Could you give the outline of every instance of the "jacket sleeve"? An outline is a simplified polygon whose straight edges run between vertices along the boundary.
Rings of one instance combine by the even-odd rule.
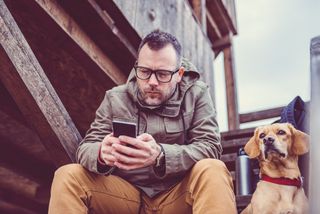
[[[162,143],[165,155],[165,169],[160,172],[155,169],[155,175],[161,179],[167,177],[183,175],[199,160],[207,158],[211,158],[220,159],[222,148],[220,141],[220,134],[216,118],[216,114],[211,97],[208,91],[207,87],[200,87],[202,88],[201,92],[196,101],[192,123],[187,133],[188,138],[186,144],[187,145],[169,144]]]
[[[107,174],[111,168],[111,167],[101,165],[98,161],[98,157],[99,153],[100,145],[105,136],[112,132],[112,126],[111,128],[112,121],[112,117],[110,107],[110,99],[108,99],[108,92],[106,92],[104,99],[100,105],[96,112],[95,119],[92,123],[89,130],[88,130],[84,139],[80,143],[76,153],[76,158],[78,163],[79,163],[90,171],[101,174]]]

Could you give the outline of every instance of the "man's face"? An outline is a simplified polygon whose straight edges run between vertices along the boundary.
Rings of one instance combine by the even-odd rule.
[[[143,101],[148,105],[152,105],[156,106],[161,104],[170,98],[174,91],[178,82],[180,82],[184,71],[181,67],[179,71],[172,76],[171,82],[165,83],[159,82],[156,78],[155,74],[152,74],[150,78],[146,80],[142,80],[137,77],[138,88]],[[151,50],[146,43],[141,49],[139,54],[138,61],[138,66],[142,66],[154,70],[162,69],[166,70],[175,71],[177,68],[177,60],[176,53],[172,45],[170,44],[159,50]]]

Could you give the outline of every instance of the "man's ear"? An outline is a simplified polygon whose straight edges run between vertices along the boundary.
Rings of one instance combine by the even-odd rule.
[[[292,125],[288,123],[288,126],[291,131],[292,135],[292,150],[293,154],[297,155],[301,155],[306,153],[309,151],[309,147],[310,137],[305,133],[296,129]]]
[[[184,74],[185,70],[186,69],[182,66],[181,66],[178,72],[178,77],[177,82],[180,82]]]
[[[252,136],[251,138],[247,143],[244,148],[245,152],[247,153],[250,158],[255,158],[259,156],[260,154],[259,143],[257,139],[258,132],[258,128],[256,128],[254,134],[253,138]]]

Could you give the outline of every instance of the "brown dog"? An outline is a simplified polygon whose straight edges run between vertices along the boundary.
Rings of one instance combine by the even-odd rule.
[[[251,213],[256,214],[290,214],[300,214],[308,213],[308,200],[301,185],[301,175],[298,166],[298,156],[306,153],[309,149],[309,136],[301,131],[297,130],[289,123],[284,123],[282,124],[274,124],[256,128],[254,135],[245,146],[245,150],[250,158],[256,158],[259,160],[261,180],[258,182],[256,190],[252,197],[251,202],[241,214]]]

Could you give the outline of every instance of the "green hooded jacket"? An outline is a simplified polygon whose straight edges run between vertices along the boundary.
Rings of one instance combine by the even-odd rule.
[[[159,174],[155,168],[151,166],[129,171],[118,169],[114,170],[112,174],[120,177],[144,191],[150,198],[171,188],[179,182],[198,160],[209,158],[220,158],[222,150],[219,131],[216,119],[216,112],[206,84],[199,80],[199,74],[191,63],[183,59],[182,65],[186,70],[182,79],[174,93],[165,103],[158,107],[154,107],[143,105],[139,100],[137,95],[138,89],[135,76],[133,70],[129,76],[128,81],[125,85],[118,86],[106,92],[104,99],[96,112],[96,117],[90,128],[87,132],[85,138],[81,141],[77,151],[77,161],[90,171],[108,176],[110,173],[110,167],[102,168],[97,161],[99,153],[100,144],[106,135],[112,132],[112,121],[117,120],[138,123],[139,118],[139,126],[138,134],[147,133],[152,135],[157,143],[161,144],[164,150],[165,156],[165,170]]]

